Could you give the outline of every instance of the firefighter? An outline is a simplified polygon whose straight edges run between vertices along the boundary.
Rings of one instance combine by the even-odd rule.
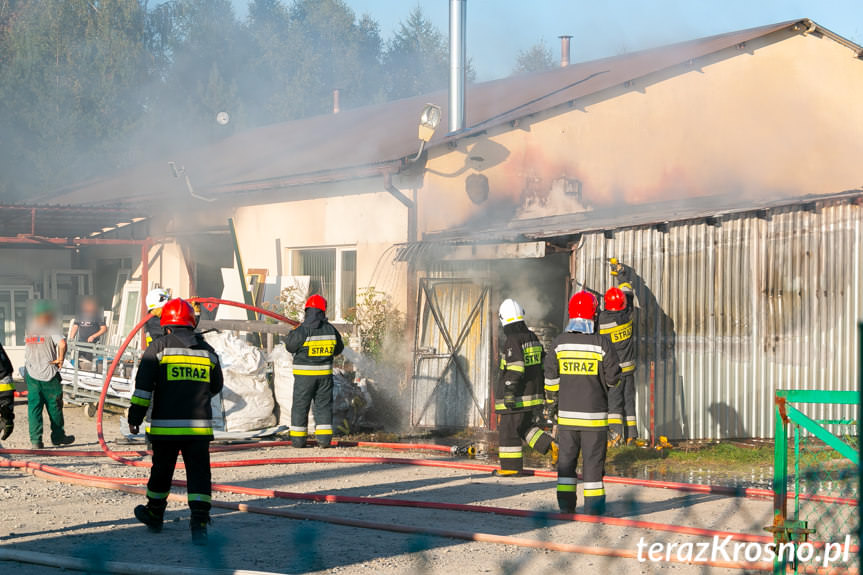
[[[162,288],[156,288],[149,291],[146,296],[145,301],[148,312],[154,316],[147,320],[145,325],[146,333],[146,343],[148,347],[151,342],[165,334],[160,322],[160,317],[163,307],[167,301],[171,300],[171,296],[169,292]]]
[[[598,309],[598,301],[592,293],[582,291],[575,294],[569,302],[569,322],[565,331],[553,341],[551,350],[545,360],[545,390],[552,414],[557,413],[559,452],[557,498],[560,510],[565,513],[574,513],[576,506],[576,467],[578,458],[581,453],[585,514],[603,514],[605,506],[605,493],[603,479],[607,442],[608,408],[607,389],[620,383],[620,367],[616,351],[608,339],[595,331],[595,321]]]
[[[619,357],[622,375],[620,385],[609,390],[609,445],[616,445],[622,442],[631,443],[638,437],[635,397],[635,344],[633,338],[633,312],[634,296],[628,270],[615,258],[610,258],[611,274],[618,280],[618,285],[608,289],[604,296],[604,308],[599,317],[599,332],[610,339]]]
[[[14,430],[14,397],[15,387],[12,381],[13,371],[13,366],[1,343],[0,344],[0,440],[4,440],[8,438]]]
[[[551,451],[556,464],[557,448],[551,436],[536,425],[544,403],[542,362],[545,352],[536,335],[525,325],[523,308],[514,299],[506,299],[499,308],[499,316],[505,336],[500,355],[500,367],[495,392],[495,410],[498,416],[500,470],[494,470],[495,475],[504,477],[521,475],[523,467],[522,439],[537,452],[544,454]]]
[[[307,301],[305,307],[305,318],[301,325],[287,335],[286,350],[293,354],[293,368],[294,380],[290,434],[293,447],[301,448],[306,446],[308,418],[310,407],[314,400],[315,437],[319,447],[330,447],[333,431],[332,423],[333,419],[332,407],[333,399],[333,365],[334,357],[340,355],[344,348],[340,334],[326,319],[327,302],[321,295],[313,295]]]
[[[166,335],[154,341],[145,351],[138,370],[128,418],[130,432],[136,435],[152,402],[152,414],[147,433],[152,449],[153,464],[147,487],[147,504],[135,507],[134,516],[154,532],[161,530],[178,455],[182,453],[187,479],[188,504],[191,511],[190,525],[193,543],[206,546],[211,496],[211,478],[209,444],[213,440],[211,398],[222,390],[223,380],[219,359],[212,347],[194,330],[195,318],[192,306],[183,299],[171,299],[162,308],[160,323]]]

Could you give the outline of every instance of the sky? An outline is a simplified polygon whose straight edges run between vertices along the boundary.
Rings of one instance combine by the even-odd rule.
[[[823,26],[859,44],[863,44],[863,0],[518,0],[467,0],[468,20],[468,54],[481,81],[506,76],[511,72],[518,52],[542,40],[550,49],[555,59],[559,59],[559,34],[572,35],[572,62],[590,60],[675,42],[799,18],[811,18]],[[420,5],[428,17],[446,34],[448,30],[448,0],[345,0],[358,14],[369,13],[380,23],[383,37],[388,39],[415,6]],[[238,14],[243,17],[247,14],[247,0],[233,0]]]

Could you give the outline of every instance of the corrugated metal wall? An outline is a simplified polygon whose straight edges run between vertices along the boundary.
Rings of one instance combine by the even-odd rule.
[[[647,228],[619,229],[612,234],[586,233],[573,255],[574,282],[602,292],[612,283],[606,258],[615,256],[636,271],[638,370],[636,376],[640,429],[644,435],[649,425],[649,364],[655,362],[655,433],[678,439],[773,437],[773,390],[778,389],[856,389],[857,357],[856,324],[863,310],[863,262],[861,258],[863,206],[844,201],[818,205],[788,207],[767,212],[721,217],[714,222],[696,221],[669,224],[665,229]],[[808,412],[820,418],[856,417],[845,408],[834,406]]]

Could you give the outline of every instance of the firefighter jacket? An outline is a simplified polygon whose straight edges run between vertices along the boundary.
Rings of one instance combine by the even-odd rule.
[[[543,369],[542,364],[545,353],[541,344],[536,335],[528,329],[524,322],[520,321],[504,326],[505,341],[502,346],[500,356],[500,365],[495,392],[495,409],[497,413],[526,411],[540,407],[544,404],[543,379]],[[504,403],[504,397],[509,392],[515,396],[516,407],[510,411]]]
[[[210,345],[191,328],[172,328],[171,333],[154,341],[145,351],[138,369],[128,419],[130,424],[138,426],[143,422],[148,408],[152,403],[152,413],[147,432],[151,440],[213,439],[211,398],[223,389],[223,377],[218,356]]]
[[[14,384],[12,383],[13,369],[12,364],[1,343],[0,346],[0,397],[12,397],[15,390]]]
[[[303,323],[287,335],[286,342],[286,349],[294,355],[293,362],[293,375],[318,377],[332,375],[334,357],[342,353],[344,346],[339,332],[327,321],[324,312],[315,308],[308,308]]]
[[[621,373],[617,354],[609,339],[602,335],[576,332],[564,332],[553,341],[550,352],[545,359],[545,391],[551,396],[558,393],[558,426],[586,430],[594,430],[607,427],[608,411],[607,388],[618,385]]]
[[[600,334],[608,338],[613,345],[618,356],[622,373],[627,374],[634,372],[636,368],[635,357],[635,344],[633,338],[633,325],[632,310],[629,306],[625,309],[618,311],[603,310],[599,316],[599,328]]]
[[[624,292],[627,302],[626,309],[618,311],[602,311],[599,316],[599,328],[600,334],[607,336],[614,346],[619,358],[622,374],[629,374],[634,372],[636,368],[635,355],[635,343],[633,337],[633,324],[634,294],[630,278],[632,274],[631,269],[623,265],[621,270],[618,274],[618,288]]]
[[[145,324],[146,336],[146,345],[149,346],[152,342],[154,340],[165,335],[165,332],[161,325],[159,317],[154,316],[149,318]]]

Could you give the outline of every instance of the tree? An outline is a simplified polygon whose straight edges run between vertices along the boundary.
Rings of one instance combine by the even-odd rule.
[[[548,70],[554,68],[555,65],[551,51],[546,45],[544,41],[540,41],[529,48],[525,50],[520,50],[516,59],[516,64],[513,73],[515,74],[530,73]]]
[[[243,107],[239,93],[239,82],[244,73],[249,56],[249,44],[247,34],[236,18],[230,0],[172,0],[169,4],[170,15],[163,42],[169,64],[162,81],[155,84],[149,94],[150,104],[147,128],[142,141],[137,147],[145,153],[152,148],[173,151],[209,143],[229,135],[244,125]],[[232,121],[226,126],[220,125],[214,120],[219,112],[228,112]]]
[[[255,65],[259,75],[268,79],[265,86],[250,82],[247,87],[269,121],[278,121],[331,112],[333,90],[340,89],[343,107],[357,106],[380,100],[383,96],[380,56],[382,41],[377,23],[368,16],[358,18],[343,0],[295,0],[287,9],[277,6],[269,6],[271,12],[276,11],[275,24],[265,24],[257,19],[259,7],[255,6],[255,18],[249,21],[255,41],[258,60]]]
[[[383,58],[387,79],[387,99],[398,99],[435,91],[445,88],[448,82],[448,42],[444,36],[423,13],[418,5],[409,15],[406,21],[401,22],[399,28],[387,45]]]
[[[95,4],[86,0],[71,0],[59,3],[48,0],[31,0],[4,4],[4,10],[15,10],[14,17],[7,12],[0,15],[6,23],[0,36],[0,131],[0,189],[6,196],[18,199],[90,177],[115,164],[117,146],[138,127],[144,108],[141,88],[150,81],[151,66],[144,35],[145,10],[137,0],[103,0]]]

